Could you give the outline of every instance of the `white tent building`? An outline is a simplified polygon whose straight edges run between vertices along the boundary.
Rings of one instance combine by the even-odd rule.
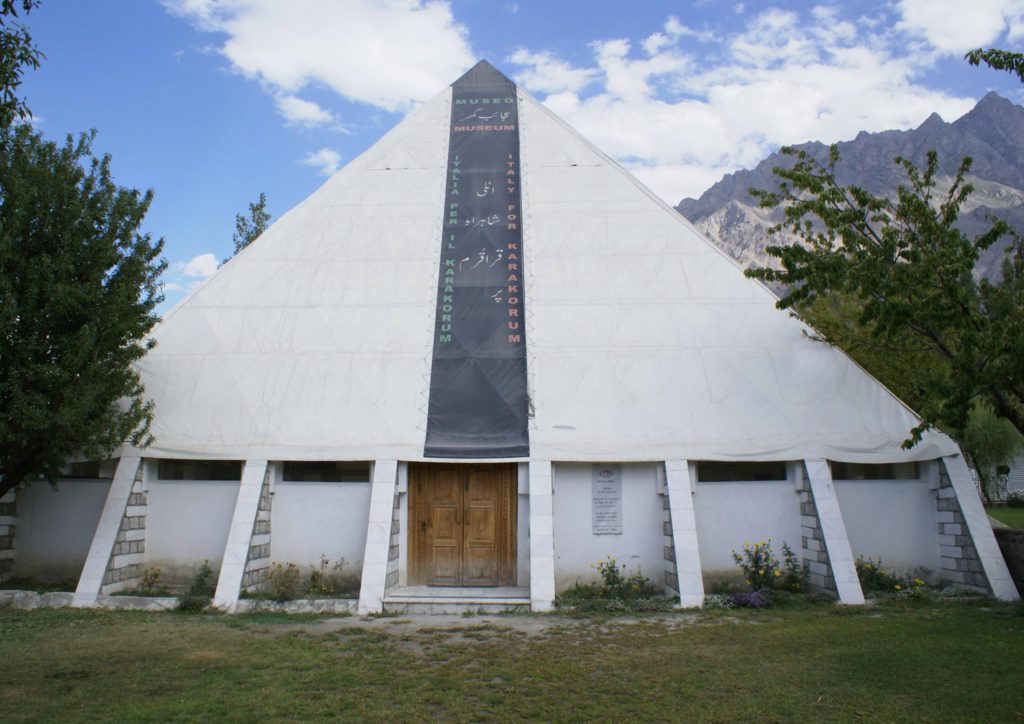
[[[900,447],[917,420],[912,411],[838,350],[808,338],[804,324],[775,308],[776,298],[617,164],[483,61],[445,91],[413,113],[273,226],[169,313],[153,334],[157,345],[141,364],[146,390],[156,406],[153,446],[122,451],[110,479],[18,493],[15,570],[59,558],[40,511],[63,496],[88,498],[90,532],[62,545],[83,566],[75,602],[90,606],[100,595],[135,586],[145,565],[185,577],[207,558],[219,573],[216,604],[233,611],[242,592],[259,588],[271,563],[346,559],[360,579],[359,610],[456,601],[550,609],[556,591],[595,574],[592,564],[610,554],[680,596],[682,605],[701,605],[706,581],[737,572],[730,554],[748,540],[786,541],[811,566],[812,582],[851,604],[864,601],[853,566],[856,555],[878,557],[895,569],[928,568],[935,580],[976,585],[1006,599],[1017,597],[959,450],[947,436],[931,431],[910,451]]]

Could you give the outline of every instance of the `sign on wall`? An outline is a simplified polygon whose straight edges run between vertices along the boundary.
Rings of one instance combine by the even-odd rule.
[[[594,535],[619,535],[623,533],[621,466],[617,465],[594,465],[592,469],[592,530]]]
[[[515,84],[483,61],[453,84],[448,166],[432,366],[424,455],[428,457],[471,458],[525,457],[529,456],[527,379],[522,248],[518,103]]]

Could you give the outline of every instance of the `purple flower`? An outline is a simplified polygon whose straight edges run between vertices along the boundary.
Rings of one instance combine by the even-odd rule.
[[[730,599],[735,607],[757,608],[768,607],[771,603],[770,596],[764,591],[759,590],[751,592],[738,592],[730,594]]]

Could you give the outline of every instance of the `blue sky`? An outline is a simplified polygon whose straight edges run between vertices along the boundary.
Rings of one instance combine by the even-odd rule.
[[[307,196],[332,172],[370,146],[412,108],[437,94],[479,58],[489,59],[671,203],[699,194],[726,173],[750,166],[783,143],[850,139],[860,130],[915,127],[934,111],[954,121],[990,89],[1024,105],[1024,87],[1009,74],[969,67],[961,58],[973,46],[1024,48],[1024,0],[908,0],[827,2],[641,1],[320,0],[45,0],[27,22],[46,59],[22,86],[39,129],[53,138],[97,128],[96,150],[111,154],[118,183],[156,191],[146,228],[166,240],[165,310],[216,268],[216,261],[230,253],[235,216],[264,191],[275,219]]]

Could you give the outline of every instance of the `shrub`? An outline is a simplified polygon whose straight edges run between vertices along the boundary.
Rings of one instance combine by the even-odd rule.
[[[147,596],[155,595],[158,589],[161,577],[161,568],[155,567],[148,567],[143,570],[139,587],[139,592]]]
[[[308,581],[308,592],[315,596],[332,596],[338,593],[341,583],[342,573],[348,561],[343,557],[332,565],[326,555],[321,555],[319,566],[310,566],[311,570]]]
[[[215,592],[214,586],[212,582],[213,571],[209,565],[209,561],[205,560],[197,572],[192,584],[186,593],[178,598],[178,609],[189,611],[202,610],[208,606]]]
[[[744,543],[741,553],[732,552],[733,559],[744,572],[747,584],[752,591],[762,591],[781,590],[800,593],[806,586],[807,570],[785,541],[782,546],[783,558],[781,564],[775,555],[770,540],[753,543]]]
[[[705,596],[704,605],[704,609],[730,609],[735,607],[730,594],[724,593],[715,593]]]
[[[936,601],[940,598],[940,594],[936,591],[930,588],[920,579],[914,579],[909,585],[897,584],[893,599],[898,601],[915,602],[919,602],[923,603]]]
[[[269,592],[273,600],[281,602],[293,600],[298,596],[301,573],[299,568],[293,563],[274,563],[269,570],[268,579]]]
[[[1014,491],[1008,494],[1006,502],[1007,506],[1017,508],[1024,508],[1024,491]]]
[[[606,559],[599,561],[595,566],[602,580],[601,584],[578,582],[556,597],[556,607],[572,609],[577,612],[623,613],[630,612],[664,611],[672,609],[675,600],[667,598],[651,584],[650,580],[638,570],[635,574],[629,575],[625,565],[619,565],[614,557],[610,556]]]
[[[872,592],[891,592],[900,590],[903,586],[901,579],[889,572],[883,570],[880,558],[876,560],[859,556],[854,564],[862,589],[865,593]]]
[[[729,598],[734,607],[751,608],[764,608],[770,606],[772,602],[771,590],[767,589],[761,589],[748,592],[737,592],[730,595]]]
[[[781,584],[776,588],[795,593],[801,592],[805,590],[809,572],[807,568],[799,559],[784,540],[782,548],[784,557],[783,570],[783,574]]]

